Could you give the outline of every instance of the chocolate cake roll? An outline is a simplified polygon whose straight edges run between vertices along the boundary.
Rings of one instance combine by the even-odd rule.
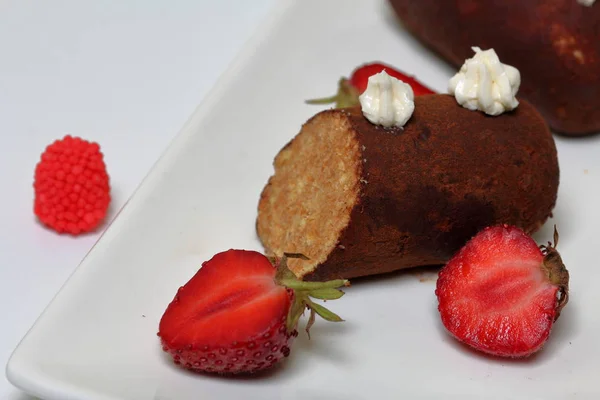
[[[258,204],[257,233],[268,254],[280,256],[285,252],[305,254],[310,260],[291,259],[288,264],[297,276],[306,280],[361,277],[411,267],[442,264],[483,227],[501,223],[515,225],[530,233],[536,231],[548,218],[555,204],[559,180],[559,169],[555,144],[545,122],[532,105],[523,100],[515,111],[493,117],[463,108],[449,95],[416,96],[414,113],[404,128],[385,128],[369,123],[359,108],[335,109],[320,112],[305,123],[298,134],[277,155],[274,161],[275,171],[264,188]]]
[[[493,48],[503,62],[519,69],[523,77],[519,96],[533,103],[553,130],[569,135],[583,135],[600,131],[600,2],[587,7],[580,3],[584,0],[492,0],[484,1],[462,0],[388,0],[407,29],[416,37],[458,68],[465,60],[473,55],[471,47],[476,46],[485,49]]]

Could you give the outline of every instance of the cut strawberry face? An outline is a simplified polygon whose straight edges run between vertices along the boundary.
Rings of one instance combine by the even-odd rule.
[[[551,245],[538,247],[532,238],[516,227],[498,226],[485,229],[468,242],[447,264],[440,272],[436,290],[442,322],[448,331],[459,340],[480,351],[498,356],[513,357],[522,357],[530,355],[541,349],[549,336],[553,325],[568,300],[568,273],[556,249]],[[555,234],[555,243],[559,238]]]
[[[272,327],[280,323],[286,315],[291,303],[291,294],[283,287],[274,283],[275,269],[268,259],[259,253],[244,251],[242,252],[224,252],[216,255],[200,269],[190,282],[180,289],[161,321],[160,330],[163,335],[172,336],[167,346],[178,348],[193,342],[200,342],[211,347],[227,345],[236,341],[250,341],[262,335]],[[211,268],[211,265],[218,265],[218,268]]]
[[[326,282],[300,282],[286,266],[287,257],[303,257],[292,253],[275,262],[276,266],[265,256],[255,251],[229,250],[218,254],[203,264],[201,269],[179,290],[161,318],[158,335],[161,339],[163,350],[171,355],[175,363],[191,370],[229,374],[254,372],[268,368],[290,355],[292,341],[298,334],[296,329],[300,316],[307,307],[310,311],[310,318],[307,325],[307,331],[314,322],[316,313],[328,321],[342,321],[340,317],[312,301],[309,297],[332,300],[340,297],[345,293],[335,288],[349,283],[345,279]]]

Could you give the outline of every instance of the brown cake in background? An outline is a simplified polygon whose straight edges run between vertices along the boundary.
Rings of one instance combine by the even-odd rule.
[[[583,135],[600,131],[600,2],[587,7],[574,0],[388,0],[406,28],[420,40],[458,68],[469,58],[473,56],[472,46],[477,46],[485,50],[493,47],[502,62],[520,69],[522,81],[519,96],[528,100],[535,106],[554,130],[570,135]]]
[[[280,256],[285,252],[304,253],[310,260],[293,259],[288,262],[296,275],[307,280],[355,277],[378,274],[404,268],[444,263],[479,230],[489,225],[504,223],[515,225],[530,233],[536,231],[548,218],[555,204],[559,181],[559,170],[555,144],[544,120],[529,103],[523,100],[515,111],[492,117],[460,107],[450,95],[416,96],[414,115],[403,128],[384,128],[371,124],[362,114],[360,108],[329,110],[318,113],[303,125],[299,134],[278,153],[274,162],[275,173],[269,180],[260,197],[256,226],[258,235],[268,253]]]

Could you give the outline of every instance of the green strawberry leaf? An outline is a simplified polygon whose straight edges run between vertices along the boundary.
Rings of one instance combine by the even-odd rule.
[[[307,299],[307,305],[311,310],[315,312],[324,319],[331,322],[341,322],[344,320],[336,314],[324,307]]]
[[[310,329],[314,323],[315,321],[315,312],[312,308],[310,311],[310,316],[305,329],[307,333],[309,339],[310,341]]]
[[[308,292],[309,295],[314,298],[326,300],[333,300],[341,298],[345,293],[339,289],[331,288],[322,288],[320,289],[315,289]]]

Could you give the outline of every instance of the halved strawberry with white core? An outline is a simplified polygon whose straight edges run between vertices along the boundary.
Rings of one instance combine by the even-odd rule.
[[[345,293],[335,288],[350,284],[345,280],[321,282],[300,282],[286,266],[286,257],[304,257],[297,254],[288,254],[276,261],[277,269],[267,257],[255,251],[229,250],[213,256],[178,292],[167,308],[160,322],[158,335],[161,339],[163,349],[173,357],[175,363],[191,370],[229,374],[259,371],[270,367],[289,355],[292,342],[297,335],[296,326],[305,308],[310,309],[310,316],[306,329],[310,328],[317,314],[329,321],[342,321],[340,317],[312,301],[310,297],[333,300],[340,297]]]
[[[525,357],[541,349],[548,338],[553,325],[568,300],[569,275],[555,247],[559,238],[555,230],[554,245],[540,246],[519,228],[504,225],[486,228],[469,241],[447,264],[440,272],[436,290],[442,322],[448,331],[459,340],[480,351],[498,356],[513,357]]]

